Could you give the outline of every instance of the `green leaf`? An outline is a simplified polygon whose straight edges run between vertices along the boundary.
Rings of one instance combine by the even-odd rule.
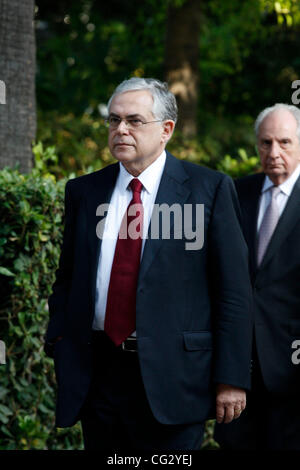
[[[13,414],[13,412],[6,406],[2,404],[0,404],[0,413],[6,416],[9,416]]]
[[[9,420],[5,415],[1,414],[1,411],[0,413],[0,420],[3,424],[7,424]]]
[[[48,414],[52,414],[53,412],[53,410],[48,409],[48,408],[41,403],[40,403],[38,407],[39,410],[43,413]]]
[[[5,276],[11,277],[15,276],[15,274],[11,272],[11,271],[4,267],[0,267],[0,274],[4,275]]]

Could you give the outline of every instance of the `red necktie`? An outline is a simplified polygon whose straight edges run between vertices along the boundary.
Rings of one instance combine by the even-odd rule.
[[[143,185],[136,177],[129,183],[133,196],[124,216],[121,225],[115,251],[112,267],[108,291],[106,311],[104,330],[107,334],[118,347],[121,343],[136,330],[136,293],[140,261],[142,243],[143,225],[143,208],[140,195]]]

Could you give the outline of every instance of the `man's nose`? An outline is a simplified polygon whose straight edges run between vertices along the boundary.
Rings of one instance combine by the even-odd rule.
[[[117,132],[124,134],[128,134],[128,129],[127,122],[123,119],[122,119],[119,124],[117,128]]]
[[[280,147],[276,141],[274,142],[272,142],[272,143],[269,150],[269,157],[275,159],[280,157]]]

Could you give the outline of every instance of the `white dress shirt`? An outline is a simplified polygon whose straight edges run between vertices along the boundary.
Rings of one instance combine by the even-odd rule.
[[[289,197],[298,178],[300,174],[300,165],[298,165],[294,171],[288,179],[278,186],[281,190],[279,194],[277,195],[276,200],[279,210],[279,216],[281,216],[285,207]],[[264,181],[261,193],[259,207],[259,213],[257,221],[257,232],[258,232],[265,212],[270,202],[271,198],[271,193],[270,189],[274,184],[267,175]]]
[[[98,265],[96,283],[96,290],[95,313],[93,324],[93,329],[98,330],[104,330],[104,324],[108,290],[113,259],[118,235],[123,217],[132,198],[132,191],[128,186],[130,182],[134,177],[126,170],[122,163],[119,163],[120,169],[116,184],[112,194],[109,207],[106,218]],[[166,159],[166,153],[165,151],[137,177],[143,185],[141,195],[144,211],[143,235],[141,257],[142,256],[150,222],[152,212]]]

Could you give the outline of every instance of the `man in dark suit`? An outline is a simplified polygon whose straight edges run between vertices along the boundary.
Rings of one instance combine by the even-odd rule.
[[[239,416],[245,406],[245,390],[250,384],[251,334],[252,323],[250,314],[251,290],[247,262],[247,251],[238,220],[238,205],[233,183],[226,175],[177,159],[164,150],[173,132],[177,116],[176,100],[165,84],[153,79],[132,78],[118,86],[108,104],[109,149],[118,162],[94,173],[67,182],[65,204],[65,231],[59,267],[49,302],[50,320],[46,338],[46,352],[54,355],[58,390],[56,423],[60,427],[70,426],[81,419],[86,449],[106,450],[135,448],[145,450],[198,449],[201,443],[205,419],[217,415],[218,420],[228,422]]]
[[[258,146],[263,172],[237,180],[236,185],[242,211],[242,225],[249,249],[251,277],[254,290],[254,323],[252,381],[251,391],[248,395],[247,409],[239,419],[227,426],[216,425],[215,438],[225,449],[237,449],[300,450],[300,408],[299,404],[300,382],[299,366],[293,359],[293,342],[300,337],[300,151],[300,110],[294,106],[278,104],[262,111],[257,118],[255,126]]]

